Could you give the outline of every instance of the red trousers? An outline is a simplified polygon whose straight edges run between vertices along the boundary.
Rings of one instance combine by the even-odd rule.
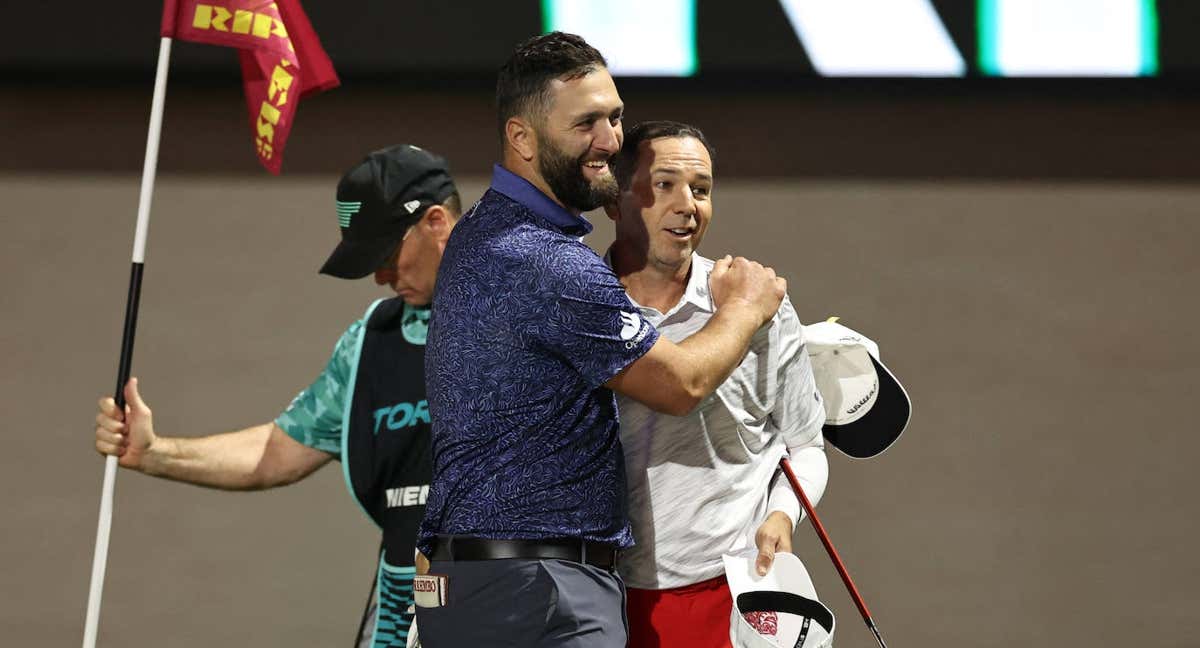
[[[724,576],[683,587],[663,590],[627,589],[627,612],[629,623],[629,648],[731,648],[729,623],[732,607],[732,597]]]

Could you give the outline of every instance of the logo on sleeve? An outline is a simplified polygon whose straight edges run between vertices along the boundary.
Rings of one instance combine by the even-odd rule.
[[[626,349],[634,349],[650,333],[651,329],[650,324],[636,313],[620,312],[622,327],[619,333],[620,339],[624,341],[624,345]]]
[[[623,325],[619,335],[622,340],[630,340],[638,333],[641,328],[641,320],[640,316],[634,313],[621,312],[620,315]]]

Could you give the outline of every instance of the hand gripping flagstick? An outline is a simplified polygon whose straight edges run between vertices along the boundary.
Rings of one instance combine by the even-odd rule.
[[[120,412],[125,409],[124,386],[129,380],[139,304],[151,202],[155,180],[171,44],[171,38],[161,38],[139,199],[132,257],[132,262],[115,396],[116,405]],[[96,643],[99,615],[106,565],[113,510],[113,500],[118,460],[116,455],[107,455],[105,462],[99,517],[86,616],[83,648],[94,648]]]
[[[863,600],[836,550],[833,546],[811,503],[807,497],[793,471],[787,458],[780,459],[780,465],[792,488],[799,499],[813,526],[866,624],[877,640],[881,648],[887,647]]]

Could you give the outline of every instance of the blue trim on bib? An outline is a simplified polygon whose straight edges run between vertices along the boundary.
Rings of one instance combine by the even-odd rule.
[[[347,385],[347,396],[344,408],[342,424],[341,453],[341,461],[344,480],[352,498],[366,516],[374,522],[373,518],[364,505],[358,498],[353,486],[350,475],[350,464],[348,452],[348,441],[350,433],[350,427],[351,409],[354,402],[354,396],[358,369],[361,362],[361,354],[367,331],[367,325],[373,312],[377,306],[386,299],[381,298],[372,303],[368,308],[363,318],[364,322],[362,333],[356,343],[353,357],[355,361]]]

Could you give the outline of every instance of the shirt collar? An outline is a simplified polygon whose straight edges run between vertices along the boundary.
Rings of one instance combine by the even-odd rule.
[[[668,315],[676,311],[685,303],[689,303],[702,310],[712,313],[716,310],[711,297],[708,281],[711,270],[711,262],[693,251],[691,261],[688,281],[682,298],[676,305],[663,315]],[[612,268],[611,245],[603,257],[604,262],[610,269]],[[628,296],[631,302],[640,308],[644,308],[632,296]]]
[[[708,281],[711,270],[710,262],[694,252],[692,254],[690,271],[687,286],[682,300],[709,312],[715,312]]]
[[[528,181],[504,168],[499,164],[495,164],[491,184],[492,189],[523,205],[554,226],[569,234],[581,236],[592,232],[592,224],[581,216],[573,214],[557,203]]]

